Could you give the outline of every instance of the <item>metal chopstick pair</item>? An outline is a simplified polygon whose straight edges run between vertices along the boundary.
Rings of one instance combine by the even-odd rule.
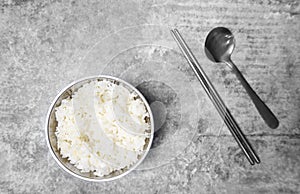
[[[217,92],[210,81],[193,54],[178,31],[179,30],[175,29],[170,31],[172,35],[189,64],[195,73],[201,84],[220,115],[229,129],[231,133],[235,139],[245,155],[250,163],[252,165],[260,163],[260,161],[258,157],[249,143],[236,122],[230,112]]]

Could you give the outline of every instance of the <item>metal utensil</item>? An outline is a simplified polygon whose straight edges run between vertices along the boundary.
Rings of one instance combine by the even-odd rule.
[[[172,35],[189,64],[195,73],[197,77],[204,89],[210,99],[227,126],[240,147],[250,163],[252,165],[256,163],[261,163],[258,157],[241,131],[239,127],[230,113],[228,109],[208,78],[195,57],[189,48],[180,34],[177,29],[175,29],[170,31]]]
[[[247,92],[254,104],[261,116],[270,128],[274,129],[278,127],[279,123],[278,119],[275,116],[272,112],[251,87],[239,70],[236,66],[231,59],[231,55],[233,52],[235,45],[235,39],[233,35],[229,29],[222,27],[218,27],[211,30],[206,39],[205,46],[205,52],[208,58],[212,61],[217,63],[222,62],[226,63],[230,68],[232,72],[236,75]]]

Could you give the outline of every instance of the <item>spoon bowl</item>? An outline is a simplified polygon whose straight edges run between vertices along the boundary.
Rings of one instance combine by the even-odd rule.
[[[233,35],[229,29],[222,27],[217,27],[212,30],[208,35],[206,39],[205,46],[205,52],[207,56],[211,61],[216,62],[224,62],[229,60],[233,51],[235,47],[235,39]]]

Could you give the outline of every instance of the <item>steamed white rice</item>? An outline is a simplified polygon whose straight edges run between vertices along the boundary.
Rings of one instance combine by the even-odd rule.
[[[150,124],[146,121],[149,119],[149,115],[142,100],[123,86],[115,84],[109,81],[94,81],[84,85],[70,98],[62,100],[61,105],[56,108],[55,114],[58,124],[56,129],[57,143],[58,147],[63,158],[66,158],[79,169],[83,172],[92,172],[98,176],[102,176],[107,175],[116,170],[123,169],[132,165],[137,162],[138,158],[143,152],[146,138],[150,129]]]

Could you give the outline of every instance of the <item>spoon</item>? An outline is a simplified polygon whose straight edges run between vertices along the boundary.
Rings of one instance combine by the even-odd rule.
[[[208,35],[205,42],[205,52],[207,56],[211,61],[219,63],[223,62],[227,64],[231,70],[237,77],[247,92],[254,104],[260,114],[269,127],[273,129],[278,128],[279,122],[275,116],[272,112],[251,87],[239,70],[231,60],[231,55],[233,52],[235,45],[235,39],[233,35],[229,29],[222,27],[217,27],[212,30]]]

